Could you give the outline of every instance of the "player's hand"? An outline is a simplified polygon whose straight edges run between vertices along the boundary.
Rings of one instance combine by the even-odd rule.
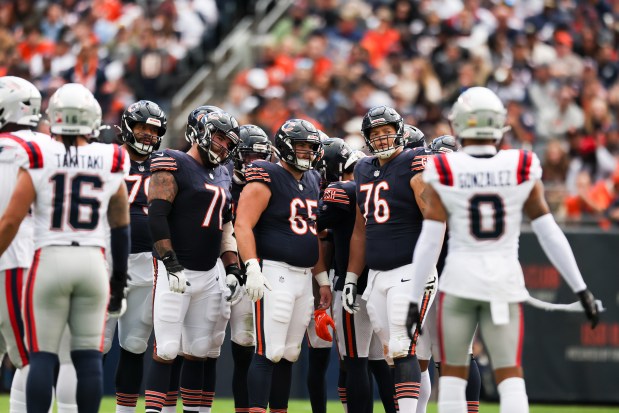
[[[230,264],[225,268],[226,272],[226,285],[230,291],[230,295],[224,298],[233,305],[239,302],[242,297],[242,290],[241,286],[245,284],[245,275],[242,271],[237,264]]]
[[[186,287],[191,284],[188,282],[184,273],[184,268],[180,264],[177,259],[175,253],[172,251],[170,251],[161,258],[166,268],[169,283],[169,287],[171,292],[181,293],[185,293]]]
[[[246,272],[246,283],[245,285],[247,293],[252,302],[255,302],[263,298],[264,293],[264,287],[271,291],[272,287],[261,271],[261,269],[257,259],[253,258],[245,262]]]
[[[422,334],[421,328],[421,324],[419,308],[417,303],[411,302],[409,305],[406,322],[406,330],[410,339],[413,340],[414,338],[414,332],[418,325],[419,327],[419,334]]]
[[[588,289],[583,290],[577,293],[577,294],[584,309],[587,318],[591,323],[591,328],[594,329],[597,325],[599,321],[599,309],[596,303],[595,297],[593,295]]]
[[[325,309],[317,309],[314,313],[315,325],[315,329],[317,336],[323,340],[331,342],[332,340],[332,336],[329,331],[328,327],[330,326],[335,330],[335,324],[332,318],[327,314]]]
[[[126,274],[122,274],[114,272],[110,281],[110,296],[108,304],[108,316],[114,318],[120,318],[124,313],[127,306],[126,300],[127,290],[127,280],[131,278]]]
[[[346,278],[344,287],[342,295],[342,303],[344,308],[348,313],[353,314],[359,311],[359,306],[356,302],[357,290],[357,282],[358,276],[354,273],[348,271]]]
[[[320,300],[319,307],[317,308],[324,310],[328,309],[331,305],[332,301],[332,294],[331,287],[329,286],[320,286],[319,289]]]

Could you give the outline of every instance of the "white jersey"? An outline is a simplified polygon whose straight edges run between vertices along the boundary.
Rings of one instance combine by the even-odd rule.
[[[105,249],[107,245],[106,239],[107,213],[110,198],[118,191],[120,184],[124,185],[124,176],[129,173],[130,161],[125,150],[117,145],[109,145],[97,143],[76,147],[72,145],[68,153],[63,144],[53,141],[43,148],[44,163],[43,168],[29,170],[36,190],[36,199],[34,205],[35,229],[35,249],[52,245],[98,246]]]
[[[47,135],[27,130],[6,133],[0,133],[0,217],[7,208],[16,184],[19,168],[41,168],[43,160],[40,145],[51,142],[51,138]],[[34,252],[33,229],[33,219],[29,214],[22,222],[18,231],[12,243],[0,258],[0,271],[15,268],[30,268]]]
[[[466,146],[463,151],[434,156],[427,164],[423,179],[433,187],[440,197],[448,213],[449,244],[445,266],[439,284],[440,290],[459,297],[485,301],[520,302],[528,297],[522,270],[518,258],[518,249],[523,207],[535,183],[542,175],[539,159],[531,152],[519,150],[503,150],[490,157],[474,157],[466,153]],[[488,147],[473,147],[468,150],[482,150]]]

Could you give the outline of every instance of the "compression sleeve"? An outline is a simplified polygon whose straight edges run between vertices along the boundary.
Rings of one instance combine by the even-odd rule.
[[[111,250],[113,269],[114,272],[126,274],[128,269],[128,258],[131,244],[130,231],[130,226],[122,226],[124,227],[112,228],[110,232],[111,242]]]
[[[149,204],[148,211],[148,219],[149,227],[153,243],[165,239],[171,239],[167,217],[172,209],[173,204],[168,201],[161,199],[155,199]]]
[[[573,292],[579,292],[585,290],[587,287],[578,268],[573,252],[565,235],[561,230],[554,219],[552,214],[548,213],[536,219],[531,222],[532,228],[536,235],[544,251],[551,262],[555,266],[571,288]]]

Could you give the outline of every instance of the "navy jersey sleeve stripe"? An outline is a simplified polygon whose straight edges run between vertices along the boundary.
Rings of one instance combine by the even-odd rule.
[[[435,156],[435,165],[439,174],[440,183],[447,186],[453,186],[453,178],[451,170],[448,162],[444,154],[440,154]]]
[[[517,173],[517,179],[518,185],[528,180],[533,157],[531,153],[525,150],[520,150],[518,166]]]
[[[19,144],[23,148],[27,155],[29,160],[29,169],[38,169],[43,167],[43,158],[42,153],[39,146],[34,142],[30,142],[16,136],[9,134],[2,134],[0,137],[9,139]]]

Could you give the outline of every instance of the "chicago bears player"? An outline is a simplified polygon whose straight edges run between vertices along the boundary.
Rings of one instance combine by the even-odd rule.
[[[340,138],[331,138],[323,143],[325,148],[323,160],[324,168],[324,176],[328,183],[320,203],[317,223],[319,232],[328,227],[332,232],[334,251],[334,283],[335,297],[333,305],[333,312],[336,323],[337,342],[340,356],[344,359],[340,369],[339,390],[342,402],[348,411],[368,411],[373,403],[369,370],[371,370],[377,382],[383,403],[386,412],[395,412],[393,393],[393,383],[388,366],[384,358],[382,344],[373,331],[364,303],[360,303],[359,311],[353,315],[343,310],[341,297],[348,262],[350,238],[352,234],[355,220],[356,206],[355,183],[353,179],[353,170],[358,160],[365,156],[362,152],[353,150]],[[358,292],[363,293],[367,279],[367,270],[364,270],[358,282]]]
[[[424,134],[421,130],[414,126],[405,123],[403,134],[404,143],[404,147],[408,149],[412,149],[420,147],[427,147]]]
[[[459,150],[459,146],[454,136],[448,135],[443,135],[433,139],[429,147],[433,154],[441,153],[445,153],[454,152]]]
[[[41,95],[34,85],[24,79],[11,76],[0,77],[0,153],[0,213],[4,212],[16,184],[19,168],[40,168],[42,164],[39,156],[40,148],[37,142],[49,142],[51,137],[32,131],[38,124],[40,116]],[[26,216],[14,240],[0,259],[0,284],[1,296],[5,298],[0,303],[0,337],[4,337],[10,360],[17,369],[12,382],[10,397],[10,413],[26,412],[25,382],[29,368],[28,354],[24,341],[24,331],[21,310],[24,275],[28,272],[34,252],[32,217]]]
[[[41,163],[41,168],[20,171],[15,192],[0,222],[0,255],[5,251],[33,202],[35,222],[35,254],[24,292],[24,309],[26,333],[30,355],[30,371],[26,389],[28,412],[46,413],[50,405],[54,373],[61,339],[67,323],[71,330],[71,357],[77,373],[77,405],[80,412],[98,412],[102,391],[102,333],[107,309],[113,315],[122,312],[126,282],[129,247],[129,219],[127,191],[122,179],[129,170],[129,160],[124,150],[117,145],[89,144],[89,137],[98,131],[101,120],[101,108],[90,91],[80,84],[65,84],[51,96],[47,112],[53,136],[60,142],[50,141],[36,155]],[[104,252],[107,220],[111,229],[111,245],[113,264],[112,277],[109,281]]]
[[[127,309],[120,319],[110,317],[106,323],[106,333],[105,352],[109,351],[117,322],[120,348],[120,355],[116,372],[116,413],[134,413],[142,382],[143,362],[152,328],[152,299],[153,273],[152,242],[148,226],[148,217],[147,192],[150,179],[150,159],[152,151],[157,151],[167,128],[167,116],[156,103],[146,100],[141,100],[128,106],[121,117],[120,133],[119,138],[123,143],[123,147],[129,155],[131,165],[129,175],[125,178],[130,206],[131,226],[131,250],[128,267],[129,275],[127,298]]]
[[[168,391],[172,361],[181,353],[184,359],[180,380],[181,397],[185,411],[198,411],[203,405],[204,362],[207,357],[216,359],[219,355],[229,313],[229,306],[224,297],[229,293],[225,283],[226,273],[239,272],[230,213],[230,176],[223,164],[233,156],[239,143],[239,127],[236,119],[226,112],[211,112],[198,118],[192,132],[185,137],[193,144],[187,153],[171,150],[154,153],[151,159],[151,180],[149,188],[149,226],[158,260],[155,266],[155,285],[153,314],[156,345],[153,364],[147,380],[146,412],[161,412]],[[221,266],[220,255],[226,267]],[[223,309],[227,305],[228,313]]]
[[[532,228],[545,252],[578,297],[593,328],[598,323],[598,308],[581,275],[567,240],[554,220],[544,198],[541,168],[536,154],[521,150],[497,150],[496,145],[503,135],[506,111],[499,98],[488,88],[474,87],[465,91],[454,104],[449,117],[453,130],[463,145],[462,151],[437,155],[428,164],[422,178],[429,184],[424,197],[428,205],[418,246],[415,250],[412,269],[413,285],[407,323],[408,328],[419,322],[420,287],[438,258],[447,220],[449,220],[450,238],[446,262],[439,286],[438,324],[443,373],[439,381],[439,413],[466,413],[465,387],[469,360],[468,349],[477,324],[481,330],[494,368],[500,399],[500,412],[505,413],[528,412],[528,401],[520,364],[522,336],[522,303],[528,296],[518,258],[518,242],[523,210],[532,221]]]
[[[351,240],[348,270],[342,296],[344,308],[352,314],[358,310],[356,299],[357,280],[367,263],[369,269],[368,282],[363,297],[367,302],[367,310],[374,330],[378,335],[389,356],[395,362],[395,396],[401,413],[412,413],[416,411],[420,382],[420,370],[415,354],[416,342],[408,337],[405,324],[406,318],[406,303],[409,299],[406,288],[410,281],[411,251],[415,249],[423,218],[421,210],[426,206],[419,197],[425,188],[420,174],[429,155],[424,148],[403,150],[403,119],[392,107],[380,106],[371,109],[364,117],[362,123],[362,133],[373,156],[361,159],[355,169],[357,208],[356,222]]]
[[[242,293],[236,301],[232,303],[230,321],[232,355],[234,362],[233,380],[232,387],[235,405],[235,413],[249,413],[249,404],[247,386],[247,374],[255,348],[255,337],[253,325],[253,308],[252,303],[247,294]],[[233,163],[233,173],[231,187],[233,217],[235,216],[236,210],[241,192],[246,184],[245,175],[246,166],[257,160],[264,160],[270,163],[272,152],[272,145],[266,133],[258,126],[249,124],[240,126],[240,135],[241,141]],[[234,284],[234,279],[229,281]]]
[[[319,259],[319,248],[315,222],[319,195],[320,177],[313,169],[321,157],[322,147],[317,130],[310,122],[299,119],[290,119],[281,126],[275,137],[275,147],[281,160],[280,164],[258,161],[246,167],[245,178],[247,183],[240,196],[235,225],[240,255],[245,263],[247,278],[245,287],[250,298],[254,303],[254,322],[256,334],[256,352],[253,357],[248,375],[248,384],[250,408],[252,412],[265,412],[271,389],[271,379],[274,373],[274,364],[279,364],[276,374],[287,379],[277,381],[286,387],[286,396],[281,405],[270,407],[286,412],[288,399],[292,363],[297,360],[301,344],[313,310],[314,301],[311,284],[312,269]],[[317,280],[320,286],[320,308],[328,309],[331,299],[330,283],[327,276]]]

